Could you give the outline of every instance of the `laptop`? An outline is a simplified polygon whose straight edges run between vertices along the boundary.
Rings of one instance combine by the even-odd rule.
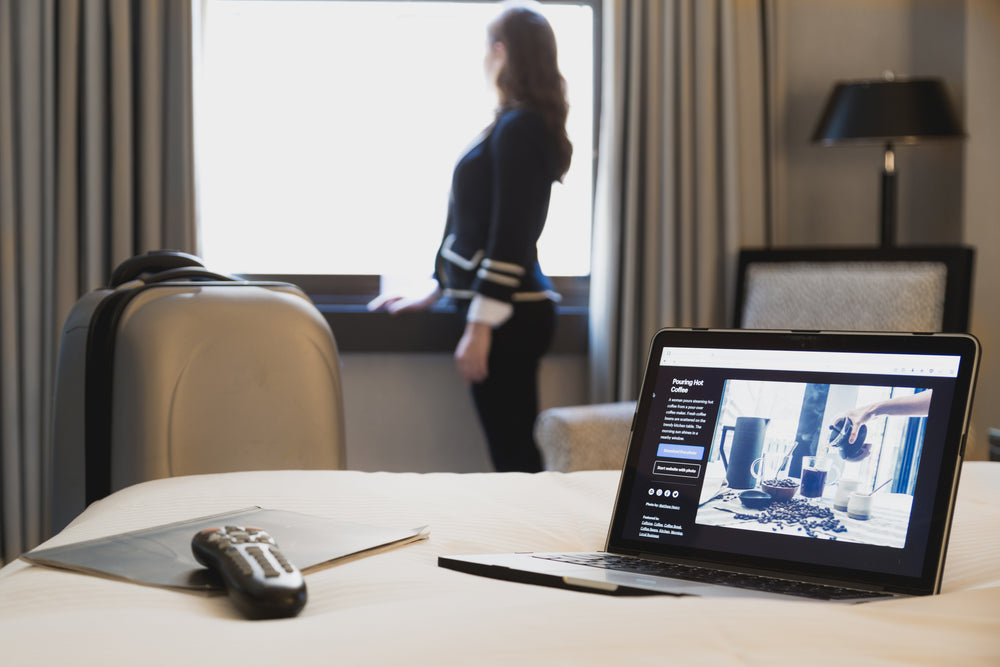
[[[494,578],[610,594],[659,594],[704,596],[803,597],[849,602],[938,593],[940,586],[981,349],[972,335],[830,332],[663,329],[652,340],[604,550],[592,553],[527,553],[440,556],[440,567]]]

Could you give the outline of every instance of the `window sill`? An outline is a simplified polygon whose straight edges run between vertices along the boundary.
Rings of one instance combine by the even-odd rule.
[[[426,353],[449,353],[453,351],[464,329],[464,321],[451,306],[439,305],[427,311],[405,313],[396,315],[368,311],[366,304],[379,294],[379,276],[241,275],[244,279],[288,282],[296,285],[307,294],[328,322],[341,352]],[[553,277],[553,284],[563,298],[557,307],[557,326],[550,354],[586,354],[588,349],[589,277]]]
[[[330,304],[316,304],[332,328],[340,352],[441,353],[453,351],[464,329],[464,320],[451,308],[438,308],[427,311],[394,315],[370,312],[362,305]],[[588,336],[587,307],[565,307],[559,306],[555,338],[550,354],[586,354]]]

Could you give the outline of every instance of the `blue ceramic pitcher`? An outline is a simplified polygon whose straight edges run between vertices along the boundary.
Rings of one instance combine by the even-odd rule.
[[[723,426],[720,451],[726,471],[726,477],[729,487],[735,489],[751,489],[757,484],[753,471],[754,463],[761,457],[766,430],[770,419],[755,417],[738,417],[735,426]],[[732,432],[730,451],[729,456],[726,455],[726,441],[728,432]]]

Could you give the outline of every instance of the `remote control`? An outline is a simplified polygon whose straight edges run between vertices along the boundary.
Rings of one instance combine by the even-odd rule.
[[[222,528],[211,528],[200,531],[193,537],[191,545],[194,556],[201,564],[217,572],[223,581],[231,600],[246,617],[256,619],[268,619],[296,616],[305,604],[308,597],[302,573],[282,555],[272,537],[261,529],[237,526],[226,526]]]

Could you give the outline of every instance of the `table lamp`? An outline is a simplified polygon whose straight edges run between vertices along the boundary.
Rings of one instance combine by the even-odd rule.
[[[847,143],[881,143],[885,146],[881,185],[881,247],[894,246],[896,223],[896,177],[894,144],[912,144],[932,138],[958,138],[964,135],[941,80],[926,78],[901,80],[886,72],[882,79],[837,83],[829,97],[811,141],[828,145]]]

